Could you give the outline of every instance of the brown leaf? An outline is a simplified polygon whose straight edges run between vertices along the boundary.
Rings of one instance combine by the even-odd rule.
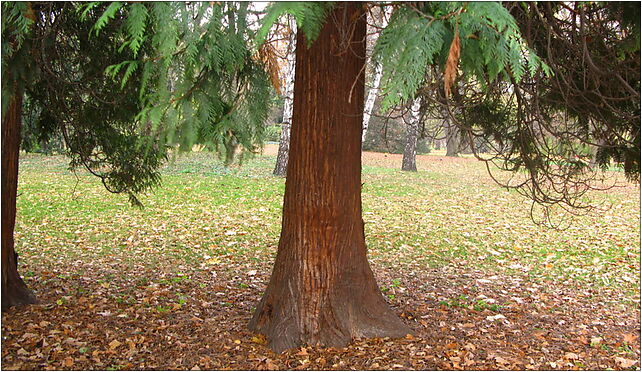
[[[113,350],[120,346],[121,344],[122,343],[117,340],[114,340],[108,344],[110,350]]]
[[[251,339],[252,342],[255,343],[263,345],[267,344],[267,341],[265,336],[261,334],[254,336]]]
[[[459,33],[457,29],[455,31],[454,37],[452,41],[447,59],[444,75],[444,88],[446,97],[450,97],[451,93],[451,86],[454,84],[457,73],[460,54],[460,42]]]
[[[535,330],[533,333],[534,336],[540,339],[544,339],[548,332],[544,330]]]
[[[269,370],[277,370],[279,369],[278,365],[274,363],[274,361],[268,358],[266,361],[266,368]]]
[[[511,363],[507,360],[499,356],[495,356],[494,358],[497,363],[500,364],[509,364]]]
[[[638,337],[637,335],[628,333],[630,334],[627,334],[623,335],[623,341],[629,344],[631,344],[635,343]]]
[[[65,358],[62,364],[63,364],[63,366],[68,368],[73,366],[74,362],[73,358],[69,357]]]
[[[475,345],[471,343],[467,343],[464,347],[464,349],[471,351],[472,351],[476,350],[476,346]]]
[[[625,368],[629,368],[636,364],[638,361],[636,360],[628,359],[620,357],[615,357],[615,361],[620,367]]]

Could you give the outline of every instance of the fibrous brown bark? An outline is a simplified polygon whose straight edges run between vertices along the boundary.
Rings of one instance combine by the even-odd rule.
[[[16,213],[16,205],[19,155],[22,103],[22,92],[14,94],[7,110],[2,119],[2,168],[1,172],[2,190],[1,212],[2,228],[1,259],[2,269],[2,286],[1,291],[2,311],[12,306],[36,303],[36,298],[24,283],[17,270],[17,258],[14,247],[14,233]]]
[[[283,210],[282,229],[277,256],[269,284],[250,323],[250,329],[265,334],[272,349],[277,352],[301,345],[344,346],[355,337],[402,337],[410,331],[388,306],[380,292],[367,260],[361,202],[361,136],[364,93],[365,17],[361,3],[339,3],[330,14],[317,40],[309,47],[300,31],[297,37],[296,69],[293,122]]]

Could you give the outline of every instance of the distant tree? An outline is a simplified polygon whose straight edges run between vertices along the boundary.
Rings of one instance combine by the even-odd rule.
[[[290,137],[292,118],[292,111],[294,91],[295,65],[296,35],[296,22],[292,17],[288,17],[288,46],[286,56],[287,61],[285,79],[285,88],[283,94],[283,118],[277,158],[273,174],[277,176],[286,176],[289,152]]]
[[[373,76],[364,107],[363,121],[362,142],[363,144],[365,142],[374,106],[379,90],[379,86],[383,72],[383,67],[381,63],[374,63],[372,56],[372,50],[376,44],[380,31],[375,28],[382,28],[383,29],[387,26],[390,15],[391,7],[381,7],[378,13],[375,17],[373,28],[375,29],[372,34],[372,37],[368,38],[366,46],[373,45],[366,50],[370,50],[367,63],[370,67],[374,66]],[[374,11],[369,13],[374,16]]]
[[[421,98],[416,98],[412,103],[409,115],[410,117],[406,124],[406,143],[403,155],[402,164],[402,170],[407,171],[417,171],[416,161],[417,145],[417,141],[419,134],[419,128],[422,117],[421,112]]]
[[[445,133],[446,143],[446,156],[453,157],[457,157],[459,153],[460,144],[459,137],[459,128],[453,124],[446,118],[443,122],[443,128]]]

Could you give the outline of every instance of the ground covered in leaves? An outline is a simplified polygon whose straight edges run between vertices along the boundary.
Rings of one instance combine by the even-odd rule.
[[[640,369],[640,191],[637,184],[627,184],[618,171],[611,174],[623,186],[591,195],[600,208],[594,213],[578,217],[564,230],[547,229],[531,222],[529,203],[514,193],[503,190],[492,182],[483,164],[468,158],[451,159],[435,155],[419,156],[419,173],[400,172],[401,157],[397,155],[364,153],[363,196],[369,258],[384,297],[415,332],[404,339],[358,339],[344,349],[305,347],[274,355],[265,345],[264,337],[249,332],[246,326],[268,280],[278,241],[284,180],[270,175],[275,159],[274,147],[239,168],[225,169],[211,153],[193,153],[164,168],[162,187],[142,198],[145,209],[130,208],[124,196],[108,194],[92,176],[68,172],[64,158],[25,154],[21,160],[16,238],[21,272],[41,302],[37,305],[11,309],[2,315],[2,369],[231,369],[238,370],[314,369],[362,370],[413,369]]]

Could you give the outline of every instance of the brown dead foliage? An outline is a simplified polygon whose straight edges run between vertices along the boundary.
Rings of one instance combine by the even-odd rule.
[[[444,74],[444,89],[446,97],[450,97],[451,93],[451,88],[455,81],[457,73],[460,54],[460,47],[461,49],[459,34],[458,30],[456,30],[450,47],[449,52],[446,63]]]

